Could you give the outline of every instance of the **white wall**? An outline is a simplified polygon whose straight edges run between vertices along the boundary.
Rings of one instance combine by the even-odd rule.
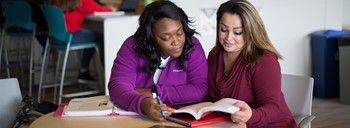
[[[170,0],[172,1],[176,4],[183,9],[190,18],[194,18],[191,20],[196,21],[191,25],[195,25],[196,26],[192,26],[201,34],[195,36],[199,38],[199,39],[205,51],[206,55],[208,55],[208,53],[214,45],[215,43],[216,35],[215,37],[216,29],[216,10],[220,5],[222,3],[226,1],[227,0]]]
[[[344,29],[349,30],[350,30],[350,14],[349,16],[350,10],[350,0],[343,0],[343,24],[342,24]]]
[[[263,19],[270,38],[274,45],[284,57],[280,62],[283,73],[308,76],[311,76],[311,61],[310,40],[308,36],[311,33],[318,30],[331,29],[340,30],[342,29],[343,5],[343,0],[264,0],[251,0],[253,4],[257,7]],[[206,53],[207,54],[214,45],[215,41],[215,22],[208,22],[202,20],[212,20],[212,17],[205,17],[202,9],[218,8],[220,4],[227,0],[172,0],[178,5],[183,8],[186,13],[191,17],[194,17],[197,30],[202,34],[199,38],[202,43]],[[214,29],[214,33],[210,33],[213,31],[205,31],[209,28]],[[207,24],[214,24],[212,27],[208,27],[209,25]],[[214,21],[216,16],[214,12]],[[204,22],[207,25],[203,25]]]
[[[307,36],[311,33],[318,30],[328,29],[332,29],[341,30],[341,26],[342,0],[306,0],[308,1],[300,0],[294,0],[284,1],[274,0],[270,0],[263,3],[263,18],[265,22],[267,29],[271,39],[275,46],[281,53],[284,57],[284,60],[280,61],[283,73],[300,75],[311,76],[311,63],[310,38]]]

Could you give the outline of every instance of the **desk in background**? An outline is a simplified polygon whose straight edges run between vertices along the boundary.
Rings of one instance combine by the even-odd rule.
[[[43,116],[36,120],[31,124],[29,128],[114,128],[118,127],[123,128],[146,128],[150,127],[154,125],[160,125],[169,126],[184,127],[184,126],[168,121],[164,120],[160,121],[160,122],[152,120],[150,118],[143,116],[115,116],[99,117],[95,117],[73,118],[59,118],[53,117],[53,112]],[[210,128],[214,127],[227,128],[246,128],[246,124],[237,124],[230,121],[225,121],[227,122],[223,122],[206,125],[199,127],[202,128]]]
[[[90,29],[100,33],[103,33],[104,37],[104,78],[105,94],[109,96],[107,87],[109,79],[111,73],[111,69],[113,65],[113,62],[119,49],[124,41],[125,40],[136,32],[138,25],[138,21],[139,15],[133,15],[113,16],[109,16],[99,17],[91,15],[86,17],[84,23],[83,23],[87,29]]]

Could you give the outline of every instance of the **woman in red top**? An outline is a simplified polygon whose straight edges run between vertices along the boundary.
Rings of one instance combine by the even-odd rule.
[[[73,36],[72,43],[91,42],[95,42],[99,43],[101,49],[101,59],[103,59],[103,35],[100,34],[90,30],[85,29],[83,25],[83,23],[85,16],[89,14],[93,14],[95,12],[109,12],[114,11],[113,9],[100,5],[92,0],[55,0],[54,4],[58,7],[60,7],[64,12],[66,23],[67,31],[73,34]],[[88,70],[90,61],[96,49],[92,48],[90,49],[85,49],[83,55],[79,77],[78,81],[81,82],[85,82],[94,81],[94,78],[91,77]]]
[[[208,58],[209,72],[209,81],[210,95],[213,102],[226,97],[238,99],[244,101],[233,104],[241,109],[231,115],[232,121],[238,123],[246,123],[248,127],[257,128],[265,127],[268,128],[295,128],[296,124],[284,98],[281,88],[281,73],[278,59],[282,59],[281,55],[274,47],[269,39],[262,20],[253,5],[246,0],[232,0],[224,3],[220,6],[217,12],[217,35],[216,44],[209,54]]]

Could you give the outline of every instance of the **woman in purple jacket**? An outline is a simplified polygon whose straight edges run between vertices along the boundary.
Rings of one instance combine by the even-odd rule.
[[[108,87],[110,96],[115,103],[120,107],[129,111],[133,111],[141,114],[145,114],[155,120],[160,120],[162,117],[160,110],[171,110],[164,106],[159,105],[156,100],[152,96],[152,90],[157,93],[165,104],[171,104],[187,102],[200,102],[207,99],[208,91],[208,67],[204,51],[199,41],[193,35],[197,33],[195,30],[190,28],[188,24],[192,23],[183,10],[170,1],[159,0],[146,6],[144,11],[139,18],[139,26],[134,35],[127,38],[121,47],[114,62]]]

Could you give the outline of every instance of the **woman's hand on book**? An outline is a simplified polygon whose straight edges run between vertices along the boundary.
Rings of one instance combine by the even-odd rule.
[[[167,108],[165,104],[162,105],[162,106],[158,104],[157,100],[153,98],[146,98],[142,100],[141,104],[141,108],[144,113],[146,113],[147,116],[155,120],[159,121],[163,119],[164,119],[162,115],[161,116],[161,111],[164,111],[165,113],[165,117],[166,117],[170,116],[173,109],[168,107]]]
[[[234,112],[236,113],[231,114],[231,119],[233,122],[240,123],[245,123],[251,118],[252,114],[252,110],[250,106],[246,103],[242,101],[239,101],[232,105],[239,107],[240,109],[241,110]]]

